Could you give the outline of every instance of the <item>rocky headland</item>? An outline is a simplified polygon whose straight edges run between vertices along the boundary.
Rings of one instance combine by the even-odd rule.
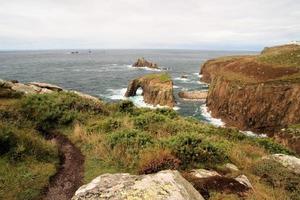
[[[138,59],[133,65],[133,67],[145,67],[153,69],[160,69],[156,63],[150,62],[143,58],[138,58]]]
[[[243,130],[251,130],[260,133],[266,132],[271,135],[291,125],[300,123],[300,45],[283,45],[264,49],[260,55],[227,57],[220,58],[207,61],[201,68],[202,81],[210,84],[207,100],[207,105],[213,116],[220,118],[229,125],[231,125]]]
[[[149,74],[135,79],[131,81],[130,82],[126,91],[125,96],[128,97],[135,96],[138,89],[140,88],[144,91],[143,92],[142,94],[146,103],[156,106],[156,105],[173,107],[175,104],[175,99],[173,93],[173,83],[169,75],[165,73],[161,73],[159,74]]]

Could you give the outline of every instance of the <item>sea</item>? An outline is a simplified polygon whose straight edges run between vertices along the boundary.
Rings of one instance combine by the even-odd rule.
[[[75,90],[95,96],[99,97],[105,101],[117,101],[125,99],[124,95],[126,91],[129,81],[135,78],[146,74],[166,72],[171,75],[174,85],[174,95],[177,103],[174,109],[183,116],[190,116],[217,126],[222,126],[225,124],[219,119],[212,118],[208,111],[204,101],[186,101],[179,98],[177,94],[181,91],[198,90],[208,90],[208,85],[200,81],[200,76],[199,74],[202,64],[209,59],[224,56],[252,54],[256,54],[258,52],[240,51],[215,51],[193,50],[41,50],[39,51],[0,51],[0,79],[9,80],[17,80],[21,82],[30,82],[35,81],[55,84],[67,89]],[[165,70],[153,70],[146,68],[135,68],[131,66],[137,59],[142,57],[157,64]],[[145,103],[140,91],[137,96],[129,98],[137,107],[156,108]],[[183,75],[188,78],[182,78]]]

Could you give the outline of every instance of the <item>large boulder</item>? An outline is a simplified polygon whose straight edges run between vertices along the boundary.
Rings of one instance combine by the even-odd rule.
[[[139,58],[133,65],[133,67],[146,67],[155,69],[159,69],[158,65],[155,63],[150,62],[146,60],[143,58]]]
[[[149,74],[135,79],[130,82],[126,91],[125,96],[128,97],[135,96],[138,89],[140,88],[144,91],[143,92],[144,101],[149,104],[156,106],[156,105],[173,107],[175,104],[175,99],[173,93],[173,83],[169,75],[163,73],[161,74]]]
[[[300,174],[300,159],[294,156],[287,155],[283,154],[273,154],[264,158],[265,159],[270,159],[277,162],[281,164],[285,167],[293,172],[293,173]]]
[[[59,86],[47,83],[35,82],[31,82],[29,83],[28,84],[28,85],[32,85],[40,88],[44,88],[54,91],[61,91],[64,89],[60,87]]]
[[[105,174],[100,176],[96,178],[90,183],[81,187],[76,191],[75,195],[71,200],[85,200],[108,199],[115,200],[128,199],[175,200],[204,200],[200,193],[196,191],[190,183],[182,177],[178,171],[165,170],[167,171],[162,171],[155,174],[143,175],[131,175],[126,173],[114,174]]]

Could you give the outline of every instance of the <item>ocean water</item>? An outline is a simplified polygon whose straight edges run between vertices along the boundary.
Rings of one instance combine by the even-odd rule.
[[[155,62],[160,66],[168,69],[167,71],[172,77],[174,84],[174,93],[177,103],[175,109],[181,114],[185,116],[191,116],[220,126],[224,125],[222,121],[211,117],[205,106],[205,102],[185,101],[181,100],[177,95],[179,91],[186,90],[207,90],[207,85],[199,81],[199,73],[201,64],[209,59],[222,56],[252,54],[256,52],[220,51],[180,50],[94,50],[90,53],[86,50],[76,50],[80,54],[70,54],[71,50],[53,50],[49,51],[18,51],[0,52],[0,79],[4,79],[8,80],[13,79],[23,82],[37,81],[50,83],[58,85],[68,89],[77,90],[92,95],[97,96],[107,101],[116,101],[121,99],[125,99],[124,95],[128,84],[130,80],[142,75],[152,73],[158,73],[161,71],[155,70],[133,68],[131,65],[139,58],[143,57],[148,60]],[[144,103],[142,96],[138,96],[130,98],[137,106],[144,107],[153,107]],[[182,79],[181,75],[187,75],[187,79]]]

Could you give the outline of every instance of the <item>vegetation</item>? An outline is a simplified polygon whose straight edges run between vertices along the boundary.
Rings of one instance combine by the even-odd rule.
[[[42,95],[34,95],[17,99],[5,100],[0,99],[0,143],[1,147],[0,158],[0,199],[30,199],[38,197],[42,189],[48,184],[49,178],[55,173],[58,161],[57,146],[50,140],[46,140],[44,136],[55,130],[65,135],[78,147],[85,156],[85,183],[103,173],[128,172],[138,174],[155,172],[165,169],[173,169],[186,170],[199,167],[210,168],[218,170],[227,162],[235,163],[250,179],[257,192],[249,196],[250,199],[270,199],[274,193],[284,194],[291,191],[284,187],[271,188],[268,183],[260,183],[260,173],[254,173],[253,169],[261,158],[271,153],[293,153],[276,144],[270,139],[262,139],[250,138],[244,135],[237,130],[226,128],[217,128],[194,119],[181,117],[175,111],[167,109],[142,109],[134,107],[132,103],[127,101],[105,104],[88,100],[71,93],[60,92]],[[215,197],[221,196],[215,193]]]
[[[162,82],[166,82],[171,80],[171,78],[169,74],[165,73],[158,73],[156,74],[149,74],[144,76],[144,78],[151,79],[157,79],[161,81]]]

